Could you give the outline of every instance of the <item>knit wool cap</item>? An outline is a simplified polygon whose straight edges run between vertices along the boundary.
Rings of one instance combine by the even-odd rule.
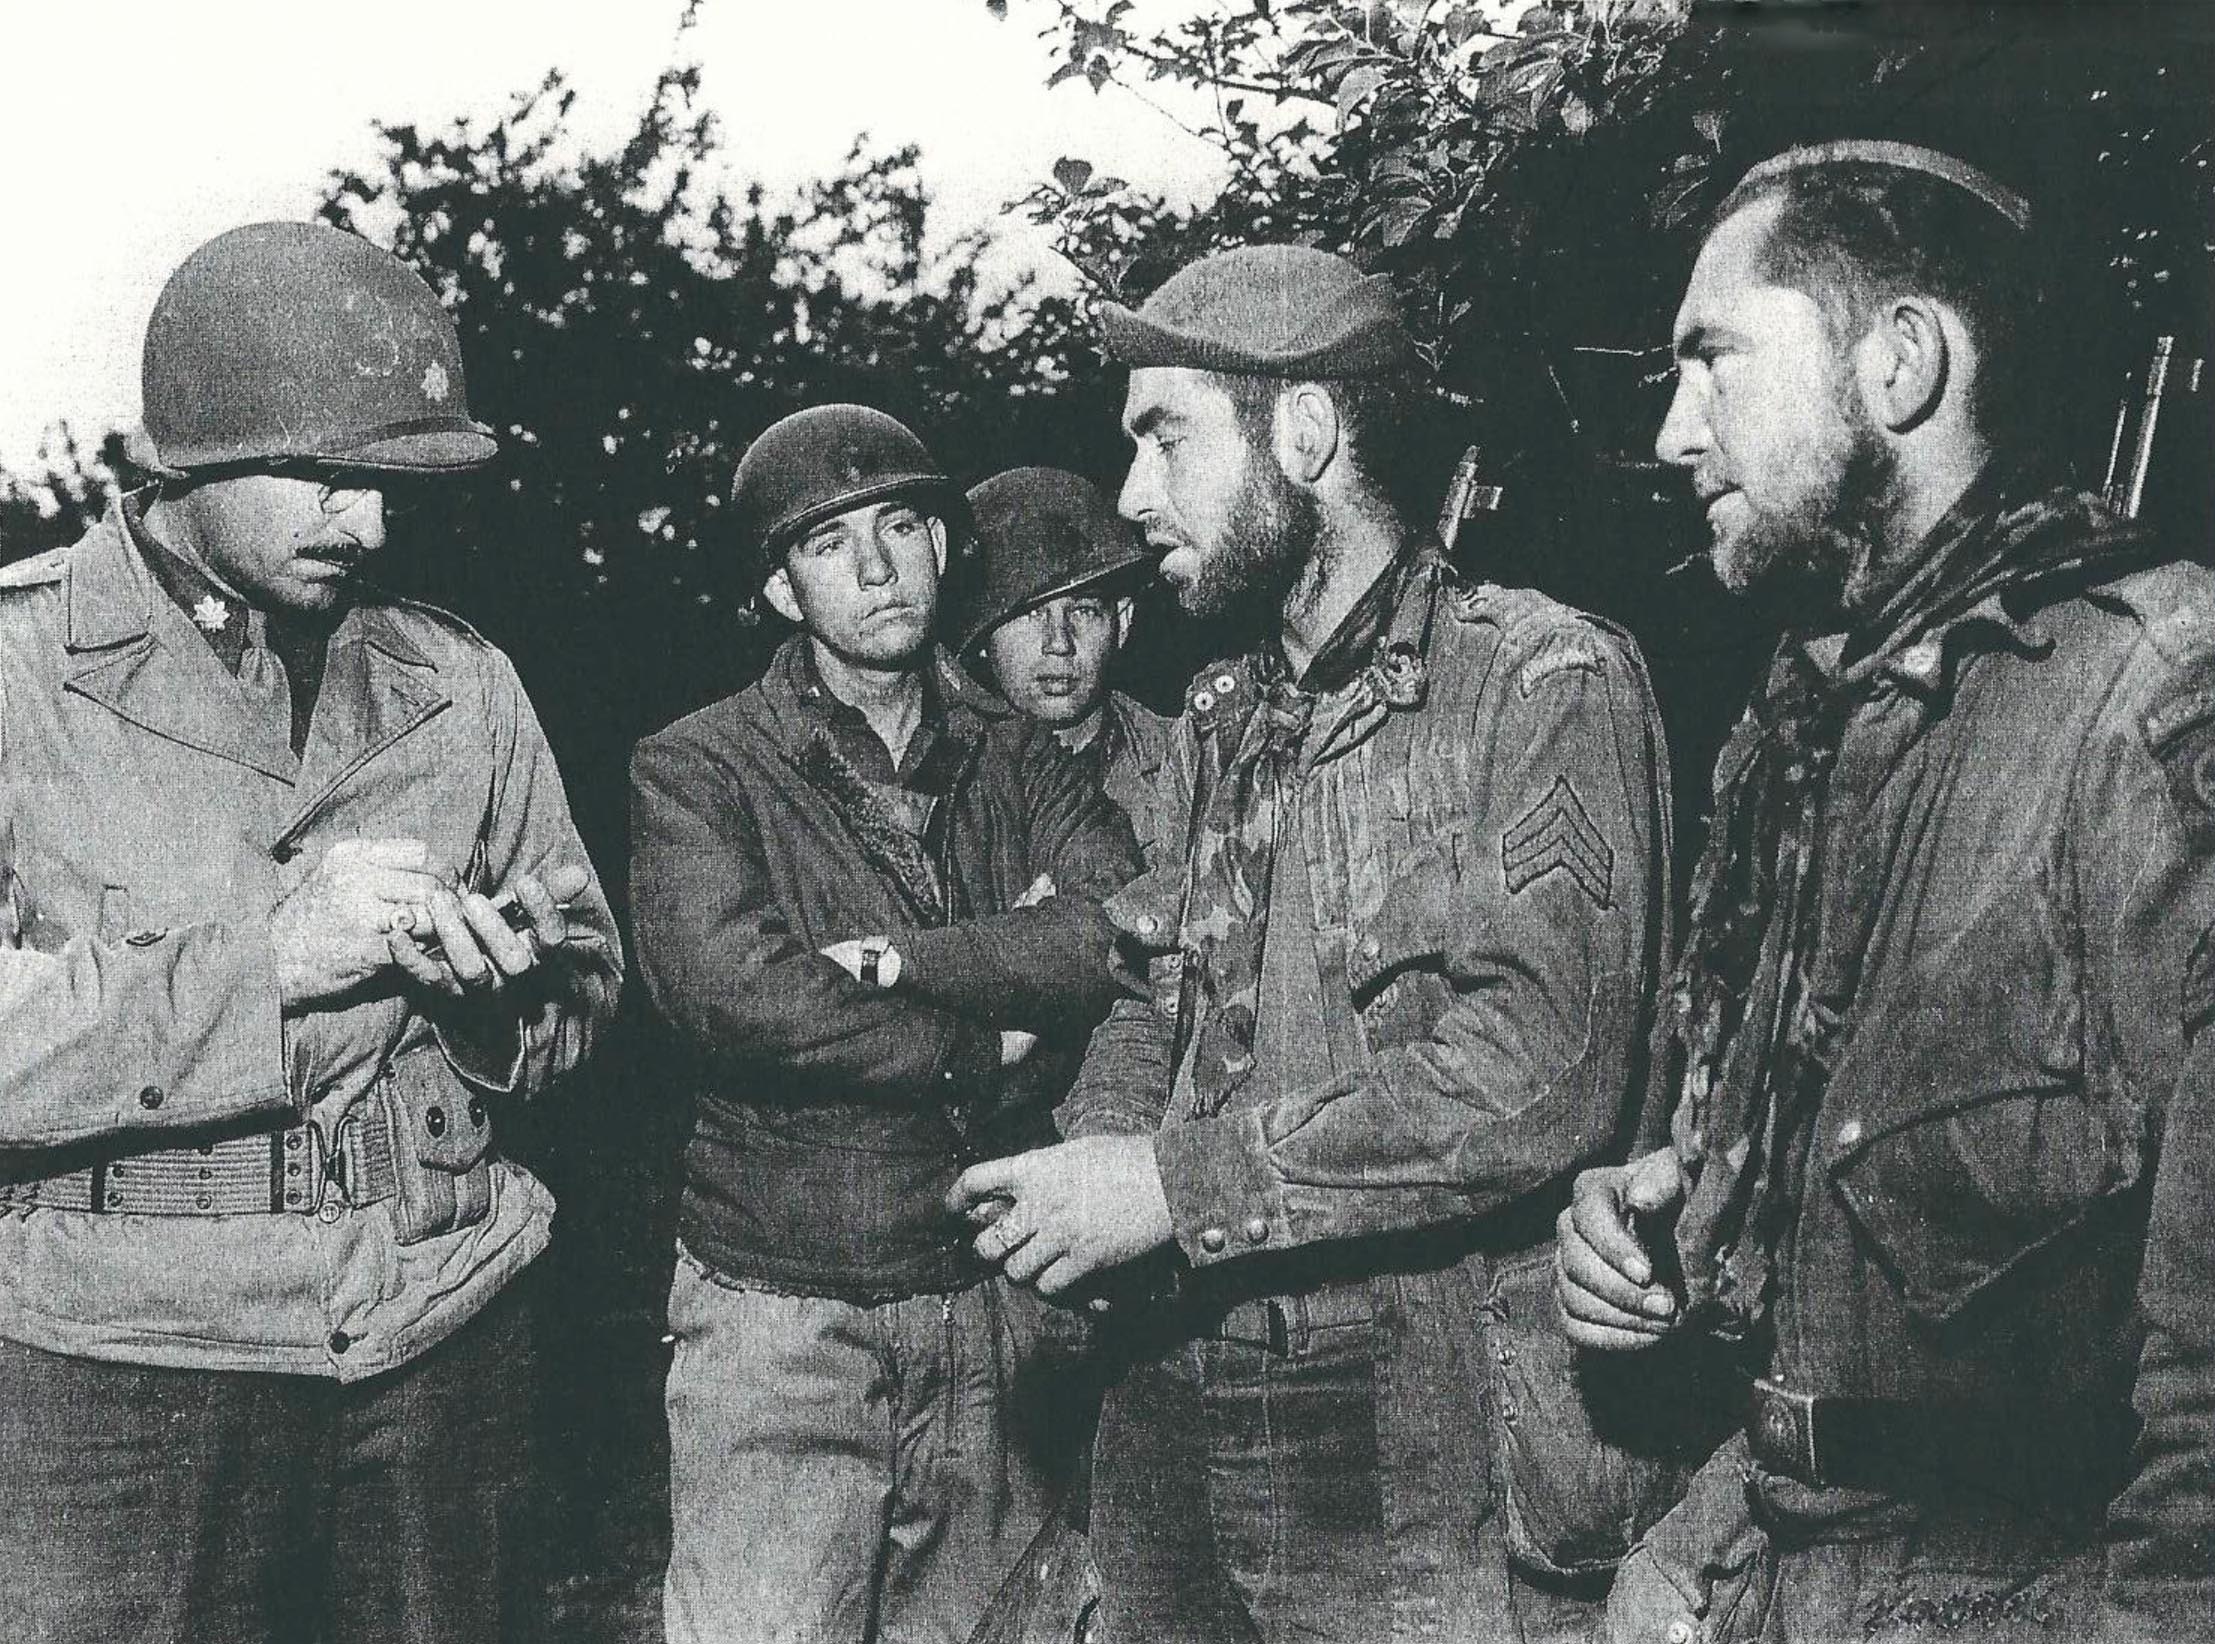
[[[1873,164],[1921,173],[1946,182],[1971,194],[2020,230],[2030,227],[2032,208],[2023,196],[1957,156],[1917,145],[1881,140],[1843,140],[1795,147],[1759,163],[1741,180],[1725,203],[1724,214],[1729,214],[1730,202],[1772,178],[1789,172],[1845,163]]]
[[[1364,377],[1382,374],[1410,361],[1412,347],[1393,288],[1383,276],[1365,275],[1344,257],[1307,247],[1274,245],[1239,248],[1210,255],[1176,273],[1135,310],[1115,302],[1102,305],[1102,318],[1109,354],[1131,368],[1166,366],[1302,380]]]

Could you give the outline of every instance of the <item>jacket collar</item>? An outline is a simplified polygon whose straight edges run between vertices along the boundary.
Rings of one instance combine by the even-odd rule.
[[[251,703],[190,621],[163,590],[134,543],[118,498],[97,525],[68,552],[66,648],[73,662],[64,687],[167,739],[291,783],[320,783],[314,804],[344,777],[449,703],[435,664],[401,628],[391,605],[363,602],[349,609],[333,637],[323,693],[304,759],[295,757],[281,725],[253,711]]]
[[[1452,572],[1437,542],[1416,538],[1379,576],[1317,656],[1302,682],[1320,690],[1306,762],[1310,767],[1343,754],[1367,740],[1392,714],[1419,707],[1427,695],[1431,635],[1438,599]]]
[[[1163,735],[1147,735],[1140,718],[1145,711],[1138,703],[1120,691],[1111,690],[1104,705],[1103,733],[1118,739],[1110,746],[1128,749],[1142,775],[1150,778],[1158,773],[1164,761],[1167,739]]]
[[[813,740],[832,737],[839,717],[857,712],[834,697],[820,679],[806,633],[795,633],[780,644],[758,684],[771,733],[790,759],[800,760]],[[943,648],[934,646],[925,670],[924,728],[964,753],[979,743],[989,723],[1012,716],[1014,710],[971,678]]]
[[[1916,556],[1917,571],[1855,632],[1832,633],[1801,642],[1794,648],[1822,689],[1879,681],[1928,701],[1944,695],[1961,655],[1977,647],[2005,646],[2026,655],[2039,655],[2052,643],[2042,616],[2051,606],[2156,555],[2153,539],[2096,497],[2062,488],[2038,488],[2021,471],[1988,467],[1930,532]]]

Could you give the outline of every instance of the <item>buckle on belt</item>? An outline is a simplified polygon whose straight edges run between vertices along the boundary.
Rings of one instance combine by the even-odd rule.
[[[1791,1389],[1764,1376],[1753,1381],[1751,1415],[1747,1426],[1749,1443],[1757,1459],[1814,1487],[1822,1484],[1816,1440],[1815,1395]]]

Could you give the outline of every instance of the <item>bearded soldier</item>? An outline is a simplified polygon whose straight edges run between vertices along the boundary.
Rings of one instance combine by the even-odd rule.
[[[1403,459],[1415,397],[1412,349],[1389,285],[1322,251],[1261,246],[1208,257],[1173,277],[1138,310],[1107,309],[1108,346],[1131,370],[1123,423],[1135,451],[1120,501],[1194,613],[1258,613],[1271,639],[1192,682],[1164,765],[1175,852],[1115,905],[1122,927],[1163,953],[1154,1006],[1119,1006],[1095,1036],[1070,1103],[1067,1143],[967,1170],[954,1199],[991,1218],[976,1248],[1039,1290],[1108,1302],[1106,1340],[1124,1364],[1101,1418],[1092,1509],[1106,1639],[1370,1641],[1413,1628],[1455,1638],[1509,1638],[1555,1626],[1549,1597],[1509,1575],[1505,1524],[1492,1507],[1492,1369],[1511,1355],[1485,1321],[1527,1311],[1550,1281],[1549,1224],[1573,1169],[1613,1143],[1627,1105],[1658,941],[1666,832],[1659,731],[1643,668],[1628,639],[1537,594],[1465,581],[1426,532]]]
[[[1583,1178],[1562,1224],[1560,1298],[1573,1335],[1592,1352],[1669,1354],[1704,1336],[1737,1344],[1752,1412],[1617,1577],[1611,1631],[1618,1640],[1827,1640],[1976,1630],[1980,1636],[2205,1638],[2215,1633],[2211,1443],[2208,1021],[2215,1008],[2215,583],[2091,499],[2042,477],[2027,375],[2044,353],[2029,207],[2014,191],[1948,154],[1858,140],[1795,150],[1758,165],[1720,207],[1675,320],[1679,384],[1656,448],[1693,478],[1724,585],[1774,596],[1794,621],[1717,768],[1714,819],[1665,1022],[1676,1111],[1673,1146]]]

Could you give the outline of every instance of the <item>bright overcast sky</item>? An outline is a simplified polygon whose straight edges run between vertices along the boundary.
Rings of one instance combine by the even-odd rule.
[[[165,274],[199,242],[241,221],[308,216],[332,167],[372,164],[375,120],[440,126],[461,113],[491,113],[558,66],[579,92],[575,121],[584,141],[603,148],[628,130],[671,52],[681,0],[404,0],[335,6],[287,0],[0,0],[0,354],[0,465],[23,466],[47,425],[63,418],[90,436],[138,417],[137,359],[144,323]],[[1070,152],[1180,200],[1206,194],[1218,175],[1208,149],[1135,97],[1073,83],[1044,90],[1052,62],[1038,34],[1047,0],[1013,0],[1008,23],[994,22],[982,0],[706,0],[685,49],[699,59],[735,175],[786,189],[835,167],[860,131],[882,146],[918,142],[947,234],[991,216]],[[1019,215],[1002,220],[1014,265],[1047,264],[1043,235]]]

